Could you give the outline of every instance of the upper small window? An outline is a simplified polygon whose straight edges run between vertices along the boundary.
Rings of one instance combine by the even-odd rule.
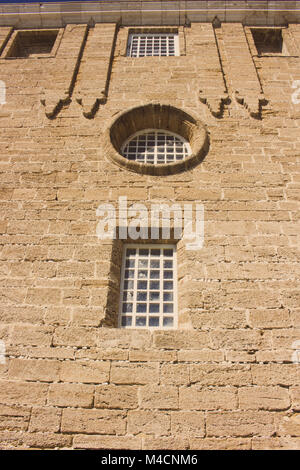
[[[258,55],[278,55],[287,54],[283,39],[282,32],[282,28],[252,28],[251,31]]]
[[[165,34],[161,33],[151,33],[144,34],[136,33],[134,34],[130,34],[129,37],[127,52],[127,56],[134,57],[159,56],[179,56],[179,47],[178,34],[174,34],[168,33]]]
[[[51,53],[57,38],[58,34],[58,30],[25,30],[23,31],[17,31],[6,55],[6,58],[21,58],[40,57],[47,56]]]
[[[125,158],[141,163],[154,164],[152,165],[172,163],[183,160],[191,154],[191,148],[188,142],[182,137],[176,134],[161,130],[153,129],[149,129],[139,132],[129,137],[122,147],[121,152]]]

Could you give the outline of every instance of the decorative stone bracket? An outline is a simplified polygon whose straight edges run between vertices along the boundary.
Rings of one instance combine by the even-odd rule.
[[[72,25],[68,25],[66,33],[65,43],[63,42],[61,54],[69,63],[68,70],[64,75],[65,90],[45,90],[41,98],[41,102],[45,107],[46,117],[53,118],[63,106],[68,104],[72,101],[71,97],[75,96],[77,101],[82,107],[83,115],[87,118],[92,118],[98,110],[100,105],[106,103],[107,99],[110,76],[117,32],[118,27],[116,23],[109,23],[105,24],[97,24],[93,26],[81,25],[75,33],[76,43],[72,43],[67,37],[75,34],[72,30]],[[67,49],[71,43],[74,50],[71,58],[68,57]],[[93,63],[93,67],[90,66],[90,59]],[[80,66],[80,77],[78,77],[79,68]]]
[[[250,92],[247,95],[246,92],[240,93],[237,89],[235,92],[235,98],[237,102],[245,107],[248,111],[251,117],[252,117],[256,118],[260,116],[261,112],[261,108],[266,102],[265,98],[263,94],[264,93],[255,94],[255,95]]]
[[[92,118],[95,114],[99,108],[100,103],[101,104],[105,104],[107,100],[107,95],[105,90],[102,90],[97,97],[86,94],[83,92],[78,92],[76,99],[77,101],[82,107],[84,117],[88,118]]]
[[[225,68],[224,78],[226,79],[228,89],[238,103],[244,106],[252,117],[259,118],[261,114],[261,109],[262,105],[267,103],[264,97],[262,88],[257,71],[250,52],[243,25],[239,23],[223,23],[221,29],[223,44],[222,51],[223,63],[228,64]],[[239,54],[239,61],[236,60],[237,50]]]
[[[199,90],[199,98],[201,102],[207,105],[213,116],[217,117],[221,117],[223,113],[224,107],[224,105],[229,103],[229,99],[228,95],[224,90],[224,94],[220,95],[221,96],[216,96],[216,94],[210,93],[211,94],[206,93],[202,90]]]
[[[61,68],[61,72],[62,78],[56,90],[55,86],[56,84],[49,81],[49,87],[43,91],[40,101],[45,108],[45,113],[48,118],[52,118],[55,117],[62,107],[70,103],[78,72],[80,63],[88,32],[88,25],[72,25],[68,24],[66,27],[57,52],[55,64],[56,67]]]
[[[48,118],[53,118],[59,111],[62,107],[62,106],[70,103],[70,95],[69,91],[65,91],[60,93],[56,92],[44,91],[40,99],[40,100],[42,104],[45,108],[45,113]]]
[[[118,27],[117,23],[108,23],[106,24],[96,24],[90,31],[83,57],[83,61],[81,68],[80,78],[75,89],[76,100],[82,107],[82,111],[85,118],[93,118],[100,106],[106,103],[107,99],[111,70],[114,53]],[[89,63],[89,58],[93,63],[92,71]],[[93,78],[91,81],[91,72]]]
[[[253,94],[250,90],[248,94],[245,90],[241,94],[237,89],[234,95],[236,101],[247,109],[251,117],[255,118],[259,118],[261,115],[261,109],[263,105],[267,103],[263,93]],[[228,94],[224,93],[224,95],[218,96],[211,94],[206,96],[203,91],[199,89],[199,100],[204,104],[206,104],[212,115],[218,118],[222,117],[224,109],[224,106],[230,104],[231,100]]]

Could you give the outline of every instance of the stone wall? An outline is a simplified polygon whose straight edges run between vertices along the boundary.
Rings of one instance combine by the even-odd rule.
[[[2,47],[0,79],[6,84],[6,102],[0,109],[0,174],[1,234],[0,257],[1,287],[0,336],[7,356],[0,364],[0,448],[193,449],[300,449],[300,376],[294,343],[300,340],[299,251],[300,105],[292,101],[294,80],[300,80],[299,25],[288,26],[287,55],[255,56],[249,30],[238,23],[213,26],[205,22],[179,28],[181,57],[126,58],[128,28],[111,25],[68,25],[61,31],[55,54],[41,57],[5,58],[13,32],[9,27],[0,28]],[[201,251],[182,250],[178,270],[179,313],[183,327],[168,331],[126,330],[105,326],[109,312],[108,298],[118,297],[120,266],[114,245],[110,240],[101,241],[96,237],[97,207],[104,202],[117,203],[119,196],[127,196],[129,202],[203,202],[205,214],[205,242]],[[205,159],[193,168],[179,173],[160,176],[139,174],[116,165],[105,154],[107,131],[117,113],[152,102],[167,104],[198,117],[208,131],[210,144]]]

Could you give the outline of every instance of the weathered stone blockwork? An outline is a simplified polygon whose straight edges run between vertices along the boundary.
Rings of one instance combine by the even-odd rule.
[[[300,104],[292,103],[293,82],[300,79],[300,55],[260,57],[252,55],[242,23],[226,24],[213,28],[210,22],[178,26],[185,54],[178,57],[128,58],[125,53],[129,27],[108,24],[65,26],[55,57],[5,59],[5,43],[1,58],[1,79],[6,85],[6,103],[0,109],[0,230],[0,281],[1,285],[0,338],[5,346],[6,358],[0,364],[0,448],[5,449],[37,448],[116,449],[300,449],[299,363],[295,361],[294,341],[300,341],[300,269],[299,264],[300,202]],[[109,300],[118,298],[120,279],[120,253],[113,243],[96,238],[97,206],[104,202],[117,203],[119,196],[127,196],[129,203],[202,201],[205,212],[205,245],[199,252],[180,248],[178,274],[180,329],[169,331],[124,330],[112,327],[107,319],[116,314]],[[210,143],[207,156],[192,169],[173,175],[156,176],[139,174],[117,166],[105,154],[105,133],[115,114],[153,102],[170,105],[197,116],[207,129]],[[51,99],[48,118],[40,98],[46,90]],[[290,38],[299,43],[300,25],[289,26]],[[6,42],[11,28],[0,27],[0,40]],[[243,102],[236,99],[237,88],[243,93]],[[258,108],[262,92],[265,100]]]

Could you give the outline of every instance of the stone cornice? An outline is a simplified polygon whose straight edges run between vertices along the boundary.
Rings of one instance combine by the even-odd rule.
[[[13,26],[17,28],[52,27],[61,27],[71,23],[87,23],[91,24],[117,22],[122,25],[183,25],[192,22],[211,22],[216,17],[222,22],[241,22],[247,25],[280,25],[288,23],[298,23],[300,19],[300,1],[204,1],[196,0],[192,1],[160,0],[133,1],[121,0],[117,1],[71,2],[32,3],[0,4],[0,26]]]

